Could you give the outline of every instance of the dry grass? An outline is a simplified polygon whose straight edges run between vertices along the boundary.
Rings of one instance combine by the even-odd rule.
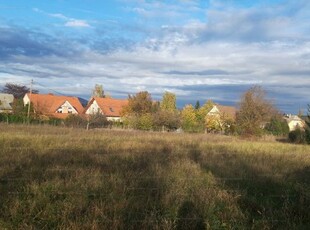
[[[310,146],[294,145],[276,142],[270,138],[260,141],[251,141],[241,140],[235,137],[193,134],[157,133],[132,131],[98,130],[87,131],[77,129],[57,128],[46,126],[24,126],[0,124],[0,228],[9,229],[184,229],[294,229],[310,228],[310,211]]]

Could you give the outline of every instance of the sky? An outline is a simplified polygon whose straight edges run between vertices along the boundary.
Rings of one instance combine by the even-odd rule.
[[[0,0],[0,88],[7,83],[15,83],[29,86],[32,78],[34,82],[34,87],[42,93],[52,93],[79,96],[89,100],[95,84],[101,84],[107,94],[115,98],[127,98],[128,94],[134,94],[140,91],[148,91],[155,100],[160,99],[164,92],[168,91],[176,94],[179,108],[189,103],[195,104],[198,99],[201,104],[210,99],[219,104],[237,106],[241,95],[247,90],[255,85],[259,85],[266,90],[268,98],[283,112],[297,114],[300,109],[305,113],[310,102],[310,0],[169,0],[165,1],[143,0],[57,0],[50,1],[34,0]]]

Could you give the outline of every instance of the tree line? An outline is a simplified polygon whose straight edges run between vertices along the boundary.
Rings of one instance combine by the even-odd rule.
[[[255,86],[243,93],[237,106],[239,107],[236,116],[236,120],[223,114],[219,114],[216,116],[208,114],[215,104],[212,100],[207,100],[202,106],[198,100],[194,106],[191,104],[185,105],[182,109],[178,109],[176,103],[176,95],[170,92],[165,92],[160,101],[153,100],[151,94],[146,91],[139,92],[133,95],[128,95],[128,105],[124,107],[121,114],[122,118],[122,122],[108,122],[103,114],[97,114],[84,118],[71,115],[64,121],[53,119],[53,124],[66,124],[73,126],[88,127],[98,127],[117,126],[119,127],[143,130],[166,131],[180,131],[196,133],[206,132],[211,133],[220,133],[247,136],[260,136],[267,133],[279,136],[289,136],[293,142],[300,143],[310,142],[310,105],[308,109],[308,116],[305,130],[299,129],[290,133],[287,123],[283,118],[283,116],[267,98],[266,92],[259,86]],[[13,94],[16,99],[13,106],[13,113],[16,121],[25,122],[26,110],[23,105],[22,97],[31,90],[28,87],[11,83],[7,83],[1,92],[6,93]],[[109,95],[105,95],[102,85],[96,85],[93,91],[93,96],[102,97],[109,97]],[[33,89],[32,93],[38,93],[38,90]],[[6,115],[1,115],[3,122],[4,116],[9,117]]]

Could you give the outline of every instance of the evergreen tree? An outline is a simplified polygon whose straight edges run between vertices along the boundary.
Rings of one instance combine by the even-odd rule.
[[[214,104],[212,100],[208,100],[206,103],[197,110],[196,109],[196,114],[198,125],[199,123],[200,131],[201,131],[205,130],[205,126],[206,118],[207,115],[210,111],[213,108]]]
[[[200,108],[200,104],[199,100],[197,100],[195,105],[195,109],[198,110]]]

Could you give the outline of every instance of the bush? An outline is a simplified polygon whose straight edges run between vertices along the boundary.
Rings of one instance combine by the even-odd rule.
[[[298,129],[295,130],[290,132],[289,135],[289,140],[293,143],[301,144],[306,143],[306,135],[305,131],[302,130],[298,128]]]
[[[266,125],[265,129],[270,133],[276,136],[284,136],[288,135],[289,131],[289,128],[286,121],[280,118],[272,118],[270,122]]]
[[[76,115],[70,114],[65,120],[64,122],[65,126],[70,127],[81,128],[85,128],[87,125],[87,121],[80,116]]]
[[[88,118],[88,128],[103,128],[109,125],[109,122],[105,116],[105,115],[98,113],[96,114],[90,115]]]
[[[178,113],[173,111],[170,111],[160,110],[153,114],[153,123],[154,121],[153,128],[155,128],[157,130],[162,130],[163,127],[168,130],[175,130],[180,127],[180,118]]]
[[[141,115],[139,119],[139,123],[138,128],[142,130],[151,130],[153,126],[153,118],[151,114],[149,113]]]
[[[0,122],[15,123],[27,123],[28,119],[27,116],[22,115],[8,114],[2,113],[4,114],[0,114]]]

